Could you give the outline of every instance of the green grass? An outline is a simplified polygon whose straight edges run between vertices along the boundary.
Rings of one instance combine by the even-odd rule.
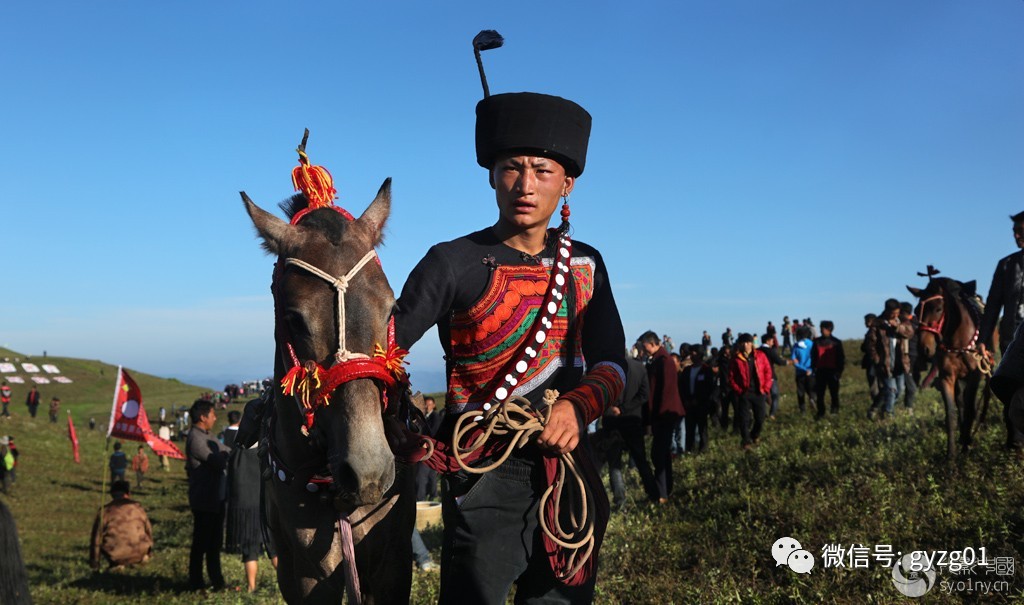
[[[920,394],[914,416],[902,411],[886,423],[866,420],[867,396],[862,371],[852,366],[843,377],[843,411],[821,422],[797,414],[791,369],[781,369],[782,411],[777,421],[769,421],[759,447],[743,453],[736,436],[714,428],[709,453],[674,461],[676,492],[667,506],[646,505],[634,476],[630,485],[631,508],[612,517],[602,553],[596,603],[907,603],[892,585],[889,569],[822,569],[821,547],[830,543],[892,544],[895,550],[945,550],[985,546],[990,556],[1014,556],[1017,567],[1009,593],[995,595],[943,594],[936,586],[921,603],[1004,602],[1021,599],[1024,545],[1024,463],[1004,452],[998,402],[971,453],[951,467],[944,459],[943,415],[935,391]],[[105,461],[103,434],[80,429],[83,464],[73,464],[63,422],[52,426],[44,418],[26,419],[22,401],[15,400],[18,417],[0,427],[0,433],[16,434],[23,454],[13,495],[4,497],[17,519],[36,603],[193,603],[201,599],[184,590],[191,525],[182,465],[174,462],[170,471],[152,470],[150,483],[138,494],[154,522],[156,553],[150,565],[116,574],[93,574],[86,564],[89,528],[99,502],[101,474]],[[769,551],[774,540],[791,535],[818,559],[810,575],[798,575],[785,567],[776,567]],[[263,560],[256,594],[222,593],[207,596],[202,603],[280,603],[270,566]],[[437,574],[414,572],[413,604],[436,602]],[[73,391],[86,380],[71,385],[61,397],[73,407],[109,406],[110,391],[95,385],[97,402]],[[242,566],[235,555],[223,555],[225,574],[231,584],[244,584]],[[439,561],[439,534],[433,531],[424,536]],[[147,403],[164,395],[150,389],[140,376]],[[76,360],[57,360],[57,364],[70,373]],[[195,396],[197,386],[183,391],[185,400]],[[84,361],[83,372],[96,369]],[[108,382],[113,368],[105,365]]]

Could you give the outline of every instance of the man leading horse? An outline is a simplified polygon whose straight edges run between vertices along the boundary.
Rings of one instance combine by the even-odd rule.
[[[1000,352],[1004,355],[1017,329],[1024,321],[1024,211],[1010,217],[1013,224],[1013,237],[1018,250],[1000,260],[997,264],[990,287],[984,314],[980,328],[981,332],[980,341],[982,350],[992,347],[993,341],[997,333]],[[1016,433],[1012,426],[1009,415],[1010,406],[1005,404],[1003,417],[1007,430],[1007,447],[1013,449],[1024,447],[1024,434]]]
[[[487,170],[489,185],[494,189],[498,215],[493,225],[431,248],[409,276],[398,301],[395,319],[397,345],[407,350],[434,324],[446,354],[448,379],[447,418],[438,435],[440,446],[460,447],[453,435],[460,414],[481,420],[491,409],[519,395],[536,409],[548,405],[546,423],[535,440],[512,452],[502,464],[482,475],[448,468],[442,483],[443,526],[440,603],[504,603],[512,585],[516,584],[516,603],[583,603],[592,601],[596,564],[584,572],[555,570],[558,545],[545,538],[542,509],[546,490],[553,480],[547,463],[553,456],[568,457],[589,479],[593,477],[583,426],[599,417],[623,389],[625,338],[604,263],[596,249],[568,237],[568,198],[584,169],[592,117],[579,105],[563,98],[534,93],[488,95],[485,82],[485,98],[477,104],[476,147],[478,164]],[[599,479],[587,502],[605,513],[592,528],[596,539],[587,553],[595,559],[606,522],[607,501]],[[562,198],[561,228],[547,228]]]

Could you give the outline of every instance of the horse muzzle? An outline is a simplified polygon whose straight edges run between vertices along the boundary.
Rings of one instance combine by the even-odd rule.
[[[378,504],[395,481],[395,465],[393,456],[388,452],[388,457],[376,464],[354,464],[347,460],[332,461],[330,467],[334,483],[334,506],[340,512],[348,512],[357,507]]]

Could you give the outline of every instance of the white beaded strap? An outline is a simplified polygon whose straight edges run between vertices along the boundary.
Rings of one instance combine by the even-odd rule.
[[[566,276],[570,270],[570,263],[572,243],[567,236],[561,235],[558,240],[558,250],[552,265],[553,285],[546,295],[544,303],[534,324],[532,333],[511,372],[506,375],[501,386],[497,388],[489,401],[483,405],[483,411],[488,411],[509,398],[515,388],[521,381],[537,356],[541,347],[548,337],[548,333],[553,326],[553,320],[561,306],[567,281]]]

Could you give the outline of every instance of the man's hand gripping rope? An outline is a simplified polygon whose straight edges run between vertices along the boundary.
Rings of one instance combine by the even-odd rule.
[[[459,466],[468,473],[483,474],[503,464],[516,448],[521,448],[536,437],[540,446],[556,453],[558,457],[556,479],[542,495],[538,511],[541,529],[549,539],[568,553],[568,564],[564,577],[572,577],[586,564],[595,546],[594,520],[588,505],[589,497],[588,488],[571,454],[579,439],[579,423],[571,402],[557,399],[559,394],[556,390],[545,390],[542,409],[536,409],[523,397],[515,396],[481,414],[464,413],[456,421],[452,452]],[[494,438],[508,441],[506,446],[497,459],[483,466],[471,467],[467,460]],[[564,408],[570,410],[576,431],[565,428]],[[563,526],[562,506],[568,507],[568,527]],[[463,439],[477,432],[470,444],[463,446]],[[553,515],[546,514],[549,504],[553,504]]]

